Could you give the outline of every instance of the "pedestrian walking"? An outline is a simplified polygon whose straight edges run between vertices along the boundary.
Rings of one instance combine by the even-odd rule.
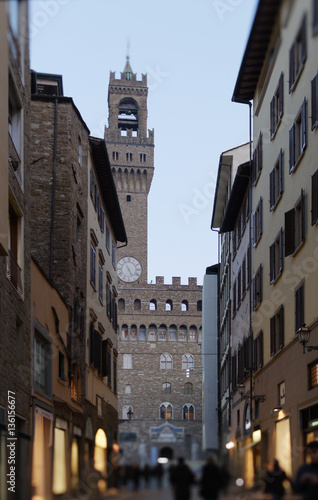
[[[285,471],[281,468],[277,459],[274,459],[272,463],[273,464],[269,464],[265,473],[264,478],[266,486],[264,490],[272,495],[273,500],[281,500],[285,493],[284,481],[288,480]]]
[[[203,466],[201,479],[200,482],[200,496],[202,496],[204,500],[216,500],[218,496],[219,491],[222,486],[222,478],[221,473],[219,467],[215,464],[214,459],[211,457],[207,459],[207,463]]]
[[[191,494],[191,488],[194,481],[194,474],[185,462],[183,457],[179,457],[177,465],[171,468],[170,473],[170,481],[173,487],[174,495],[175,500],[190,500]]]
[[[296,493],[301,493],[303,496],[303,500],[318,500],[318,441],[313,441],[308,444],[307,448],[309,455],[310,459],[310,463],[307,463],[300,467],[297,473],[295,482],[293,486]]]

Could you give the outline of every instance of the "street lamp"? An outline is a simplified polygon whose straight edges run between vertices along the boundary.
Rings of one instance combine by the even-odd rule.
[[[131,407],[130,407],[128,411],[127,412],[128,419],[131,420],[133,415],[133,411]]]
[[[303,353],[305,353],[306,348],[309,352],[313,350],[318,350],[318,346],[306,346],[309,341],[311,330],[309,327],[307,327],[305,323],[296,331],[300,343],[303,347]]]
[[[237,388],[242,399],[247,399],[254,400],[258,402],[264,402],[266,398],[266,395],[246,395],[245,392],[245,384],[239,384],[237,387]]]

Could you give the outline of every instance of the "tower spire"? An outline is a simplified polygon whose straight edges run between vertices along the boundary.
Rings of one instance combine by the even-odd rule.
[[[126,64],[124,70],[125,75],[126,73],[126,80],[131,80],[131,76],[133,72],[131,67],[130,65],[129,58],[130,58],[129,54],[130,44],[129,39],[127,39],[127,53],[126,60],[127,58]]]

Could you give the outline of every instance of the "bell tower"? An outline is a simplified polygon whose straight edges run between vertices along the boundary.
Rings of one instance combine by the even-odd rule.
[[[147,283],[147,234],[148,212],[148,196],[154,172],[154,130],[147,130],[147,117],[148,113],[147,104],[148,91],[147,82],[147,75],[142,75],[141,81],[137,79],[137,75],[132,72],[128,55],[124,71],[120,74],[120,79],[116,79],[115,72],[111,72],[108,91],[108,127],[105,127],[105,138],[110,162],[122,212],[128,239],[128,245],[118,250],[118,275],[123,283]]]

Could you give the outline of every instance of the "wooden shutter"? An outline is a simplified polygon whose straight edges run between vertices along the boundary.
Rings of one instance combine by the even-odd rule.
[[[259,268],[259,302],[261,302],[263,297],[262,295],[263,289],[263,268],[262,263]]]
[[[253,246],[255,246],[257,241],[256,228],[256,218],[257,214],[255,211],[253,214]]]
[[[291,173],[295,165],[295,123],[293,123],[293,124],[289,131],[289,172]]]
[[[279,118],[280,120],[283,114],[284,101],[283,84],[283,73],[281,73],[279,83]]]
[[[283,155],[282,150],[281,148],[279,155],[279,193],[282,194],[283,190]]]
[[[275,354],[276,350],[276,321],[275,314],[274,316],[270,318],[270,355],[272,356]]]
[[[90,171],[90,194],[92,198],[93,200],[94,198],[94,176],[92,168]]]
[[[108,371],[107,354],[107,350],[108,340],[103,340],[102,343],[102,377],[106,377],[108,375]]]
[[[280,308],[279,323],[279,348],[282,348],[284,345],[284,307],[283,304]]]
[[[258,338],[255,338],[253,342],[253,371],[255,372],[258,368]]]
[[[260,367],[263,366],[264,360],[264,335],[263,330],[262,330],[259,335],[259,365]]]
[[[302,66],[304,64],[307,56],[307,35],[306,31],[307,18],[306,14],[305,14],[302,21],[301,32],[301,57],[302,57],[301,62]]]
[[[101,373],[101,368],[102,350],[102,342],[100,333],[96,330],[94,330],[94,365],[98,372],[99,373]]]
[[[281,273],[283,269],[283,230],[282,228],[280,229],[279,244],[280,257],[279,264],[279,272]]]
[[[270,135],[271,139],[272,139],[275,129],[275,95],[270,102]]]
[[[263,164],[263,160],[262,162],[263,157],[262,150],[262,134],[260,131],[258,146],[258,170],[257,174],[262,170]]]
[[[311,115],[312,121],[311,130],[312,130],[316,127],[317,123],[318,114],[317,109],[318,101],[317,96],[318,88],[317,81],[318,77],[318,73],[317,73],[311,82]]]
[[[302,243],[305,239],[305,202],[304,191],[302,188],[301,191],[300,207],[301,213],[300,212],[301,221],[301,241]]]
[[[311,224],[313,225],[317,222],[318,218],[318,170],[316,170],[312,177],[312,199]]]
[[[295,210],[294,208],[285,213],[285,256],[292,255],[295,249]]]
[[[306,115],[306,99],[305,97],[302,104],[301,115],[301,152],[303,152],[306,147],[307,125],[306,127],[307,122]]]
[[[90,324],[90,328],[89,332],[90,336],[90,364],[93,364],[94,362],[94,325],[91,321]]]
[[[296,331],[303,325],[304,321],[304,286],[303,284],[296,290],[295,295],[295,331]]]
[[[274,167],[270,173],[269,180],[269,184],[270,202],[270,210],[271,212],[275,204],[275,169]]]
[[[261,196],[259,203],[259,213],[258,211],[259,219],[259,225],[258,238],[259,238],[263,231],[263,200]]]
[[[294,43],[291,48],[289,52],[289,93],[291,92],[293,87],[294,81],[294,73],[295,63],[294,59],[295,51],[295,43]]]
[[[273,283],[275,279],[275,242],[270,246],[269,250],[270,256],[270,283]]]

